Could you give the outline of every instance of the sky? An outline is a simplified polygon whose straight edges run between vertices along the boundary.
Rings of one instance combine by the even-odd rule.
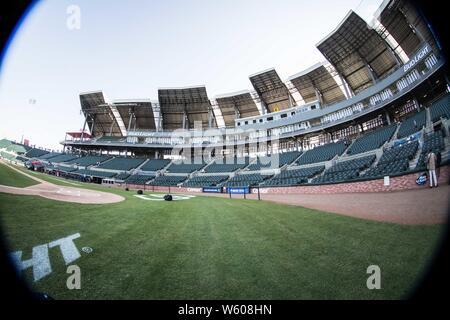
[[[20,142],[24,138],[30,140],[31,145],[59,150],[66,131],[80,131],[84,120],[80,111],[79,92],[102,90],[108,99],[157,99],[158,88],[205,85],[210,99],[221,94],[253,89],[249,80],[249,75],[274,67],[283,80],[325,59],[315,46],[338,26],[351,8],[369,23],[382,0],[142,0],[86,0],[80,1],[44,0],[37,3],[19,28],[3,58],[0,73],[0,138],[6,138]],[[74,20],[73,5],[79,12],[79,20]]]

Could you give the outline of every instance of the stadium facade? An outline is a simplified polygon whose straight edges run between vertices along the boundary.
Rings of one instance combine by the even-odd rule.
[[[254,90],[219,95],[211,99],[204,86],[158,89],[158,100],[108,100],[102,91],[80,93],[81,110],[85,119],[82,132],[68,132],[62,144],[65,152],[61,154],[46,153],[37,157],[30,156],[30,149],[19,155],[25,159],[38,158],[47,170],[71,177],[83,176],[114,183],[136,185],[201,187],[265,187],[339,183],[415,173],[424,169],[424,158],[431,149],[440,154],[444,164],[449,158],[449,128],[450,110],[449,81],[444,67],[446,63],[440,45],[427,21],[409,1],[385,0],[376,13],[371,26],[351,10],[339,25],[315,46],[327,59],[282,81],[274,68],[248,76]]]

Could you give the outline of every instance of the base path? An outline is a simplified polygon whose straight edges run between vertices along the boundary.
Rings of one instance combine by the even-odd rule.
[[[35,185],[25,188],[20,188],[0,185],[0,192],[14,194],[39,196],[54,200],[67,202],[87,204],[104,204],[120,202],[126,199],[122,196],[106,192],[72,187],[59,186],[48,182],[23,172],[3,162],[3,163],[12,169],[36,181],[40,182],[40,184]]]

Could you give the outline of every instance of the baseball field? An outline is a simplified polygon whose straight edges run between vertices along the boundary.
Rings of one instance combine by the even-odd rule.
[[[47,248],[50,267],[42,278],[36,281],[33,268],[24,268],[22,273],[35,290],[46,293],[56,299],[397,299],[407,297],[425,271],[441,238],[443,225],[405,225],[360,219],[301,207],[254,200],[216,198],[200,196],[177,196],[173,202],[161,201],[161,194],[147,192],[138,198],[136,192],[69,181],[37,173],[33,175],[59,188],[76,188],[93,192],[104,191],[123,197],[122,201],[106,204],[86,204],[54,200],[41,196],[0,193],[0,220],[3,236],[9,246],[10,252],[22,252],[21,260],[34,259],[33,251],[36,246]],[[0,185],[22,188],[37,188],[36,181],[0,163]],[[68,264],[62,246],[45,245],[71,235],[79,254]],[[76,265],[81,269],[81,289],[68,290],[67,284],[67,265]],[[371,265],[378,265],[381,271],[381,290],[368,290],[366,283],[368,277],[367,268]]]

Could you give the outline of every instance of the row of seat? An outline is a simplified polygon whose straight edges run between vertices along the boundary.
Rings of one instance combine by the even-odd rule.
[[[246,167],[249,163],[249,159],[250,158],[246,157],[244,158],[240,158],[226,159],[214,160],[214,163],[211,164],[205,168],[205,172],[210,173],[218,173],[233,172]]]
[[[403,145],[391,148],[384,151],[383,154],[378,163],[385,163],[395,161],[401,159],[408,159],[408,161],[412,160],[416,153],[419,146],[419,145],[418,141],[414,141]]]
[[[113,157],[107,156],[101,156],[87,155],[89,156],[79,157],[77,158],[67,162],[67,163],[72,164],[76,164],[76,165],[85,167],[94,165],[98,165],[106,161],[111,159]]]
[[[351,180],[357,178],[359,174],[359,170],[357,169],[353,169],[349,170],[343,171],[329,173],[325,173],[322,175],[313,179],[312,182],[313,184],[326,183],[333,183],[346,181]]]
[[[413,115],[402,121],[399,130],[397,134],[397,138],[401,138],[406,137],[415,133],[421,130],[426,124],[426,111],[424,110],[420,112]]]
[[[300,151],[292,151],[294,152],[289,152],[278,154],[273,154],[269,156],[259,157],[256,162],[249,165],[247,170],[253,171],[257,171],[263,169],[268,169],[279,168],[285,165],[290,164],[303,153]]]
[[[215,175],[213,176],[210,175],[206,176],[197,176],[190,179],[182,185],[186,187],[210,187],[217,186],[221,183],[228,179],[228,175]]]
[[[187,179],[187,176],[159,176],[149,183],[149,185],[158,186],[175,186],[181,183]]]
[[[251,174],[242,174],[236,175],[232,178],[225,182],[224,186],[229,187],[238,187],[255,186],[272,177],[274,175],[264,175],[257,173],[253,173]]]
[[[166,159],[151,159],[142,166],[141,169],[143,171],[155,172],[160,170],[167,166],[171,161],[172,160]]]
[[[390,140],[396,130],[397,126],[395,125],[391,125],[377,129],[371,132],[365,134],[359,138],[354,141],[347,152],[349,155],[353,155],[362,153],[370,151],[376,149],[380,148],[383,144]]]
[[[76,155],[70,154],[60,154],[58,155],[57,155],[48,159],[48,161],[58,163],[62,163],[66,162],[71,161],[78,158]]]
[[[381,163],[378,163],[376,167],[371,168],[362,176],[366,178],[379,177],[380,177],[388,175],[400,174],[408,170],[409,168],[409,163],[408,159],[404,158],[402,159],[397,159],[393,161]]]
[[[382,156],[375,167],[369,169],[363,176],[367,178],[379,177],[387,175],[401,174],[409,170],[409,163],[414,157],[420,144],[416,141],[414,141],[409,143],[398,146],[393,147],[389,149],[385,150]]]
[[[172,163],[167,169],[168,172],[175,173],[191,173],[195,171],[199,170],[204,167],[207,163],[194,164],[196,163],[182,163],[176,164],[178,163]]]
[[[111,160],[110,160],[99,165],[98,168],[113,170],[117,170],[128,171],[138,167],[140,165],[147,159],[143,158],[124,158],[118,157]]]
[[[89,176],[101,178],[111,178],[115,176],[117,174],[113,172],[104,171],[100,171],[87,169],[79,169],[75,171],[72,172],[75,174],[83,176]]]
[[[42,156],[48,153],[49,152],[41,149],[35,148],[31,148],[25,155],[25,157],[30,158],[37,158]]]
[[[147,183],[149,181],[155,178],[155,176],[153,175],[141,175],[135,174],[137,175],[132,175],[128,177],[125,181],[128,184],[143,185]],[[117,180],[117,177],[116,178]]]
[[[430,108],[430,112],[431,120],[433,123],[438,121],[441,118],[445,118],[450,119],[450,93],[449,93],[444,96],[432,104]]]
[[[440,130],[427,135],[424,138],[424,142],[422,147],[422,151],[415,169],[422,170],[426,169],[426,159],[427,155],[431,152],[433,152],[437,155],[443,150],[445,146],[444,144],[444,140],[442,131]]]
[[[348,145],[348,141],[340,141],[342,142],[331,143],[316,147],[316,148],[309,150],[305,152],[301,156],[297,161],[297,165],[303,165],[322,162],[331,160],[337,155],[342,155]]]
[[[343,161],[337,163],[333,166],[325,171],[324,174],[312,180],[312,183],[332,183],[341,182],[354,179],[358,177],[361,171],[369,168],[376,159],[376,155],[372,155],[364,157]]]
[[[317,166],[315,167],[311,167],[299,169],[290,170],[286,170],[281,172],[273,177],[273,178],[262,183],[263,186],[281,186],[296,185],[300,184],[307,183],[309,179],[318,174],[322,172],[326,168],[323,166]]]

